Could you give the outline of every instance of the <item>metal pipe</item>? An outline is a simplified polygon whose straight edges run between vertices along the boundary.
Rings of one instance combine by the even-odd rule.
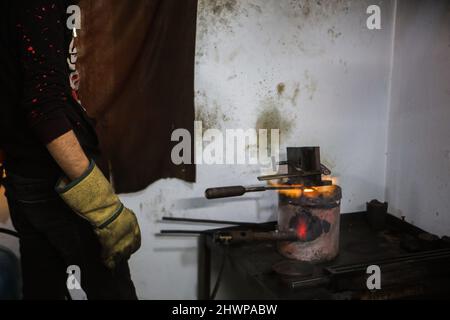
[[[214,242],[226,244],[235,243],[261,241],[299,241],[299,237],[295,231],[280,232],[280,231],[257,232],[250,230],[217,231],[211,230],[206,231],[198,230],[161,230],[159,234],[161,236],[190,236],[205,235],[212,234]]]
[[[203,230],[161,230],[159,234],[158,235],[162,236],[181,235],[186,235],[186,236],[190,235],[194,235],[209,234],[210,232]]]
[[[163,221],[174,222],[196,223],[215,224],[227,225],[246,226],[253,226],[257,225],[257,223],[245,222],[229,221],[225,220],[220,220],[200,219],[187,218],[169,217],[163,217],[162,219]]]
[[[261,192],[271,190],[290,190],[299,189],[303,190],[305,188],[302,186],[291,186],[288,185],[284,186],[232,186],[224,187],[210,188],[205,191],[205,197],[208,199],[215,199],[231,197],[241,196],[246,193],[253,192]]]
[[[298,236],[296,232],[292,231],[282,232],[278,231],[260,232],[256,232],[249,230],[247,231],[243,230],[239,231],[234,231],[218,232],[214,233],[214,241],[220,243],[228,244],[233,243],[260,241],[294,241],[298,240]]]

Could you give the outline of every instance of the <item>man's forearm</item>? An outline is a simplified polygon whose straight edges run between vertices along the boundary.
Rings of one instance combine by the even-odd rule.
[[[70,180],[74,180],[80,177],[86,170],[89,166],[89,160],[81,147],[77,138],[73,131],[69,131],[69,132],[61,136],[47,145],[47,148],[52,156]]]

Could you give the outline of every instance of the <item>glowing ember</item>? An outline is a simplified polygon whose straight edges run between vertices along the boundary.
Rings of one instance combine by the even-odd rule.
[[[313,188],[305,188],[304,185],[298,184],[278,184],[270,182],[267,184],[272,187],[277,187],[284,188],[282,187],[290,188],[294,188],[292,189],[285,189],[277,190],[277,192],[287,197],[292,198],[299,198],[304,194],[312,194],[317,192],[317,190]]]
[[[300,220],[298,223],[297,228],[297,233],[298,237],[302,240],[305,240],[307,235],[307,225],[304,220]]]
[[[302,189],[289,189],[285,190],[278,190],[279,193],[284,195],[285,196],[292,198],[297,198],[301,197],[302,193]]]

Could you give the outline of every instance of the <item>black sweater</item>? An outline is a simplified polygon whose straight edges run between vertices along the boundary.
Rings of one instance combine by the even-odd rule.
[[[82,145],[88,153],[95,152],[97,145],[95,132],[84,110],[74,97],[74,92],[70,85],[69,78],[70,71],[68,63],[70,45],[73,33],[66,27],[67,8],[74,1],[60,0],[0,0],[1,19],[0,24],[0,95],[1,99],[0,118],[0,148],[6,152],[6,170],[29,177],[41,177],[60,174],[60,170],[47,151],[45,145],[71,130],[75,131]]]

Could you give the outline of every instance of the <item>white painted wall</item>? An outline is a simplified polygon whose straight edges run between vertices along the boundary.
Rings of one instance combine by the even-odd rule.
[[[450,234],[450,60],[450,1],[442,0],[426,1],[399,0],[395,37],[395,48],[391,96],[386,189],[386,199],[390,202],[391,212],[406,217],[408,221],[428,231],[441,235]]]
[[[392,45],[393,39],[394,1],[358,0],[315,1],[303,0],[199,0],[196,70],[196,104],[198,120],[203,120],[206,126],[220,129],[255,128],[263,124],[283,127],[282,146],[321,145],[324,162],[332,169],[343,189],[342,212],[363,210],[365,201],[375,198],[383,199],[385,194],[396,214],[407,215],[410,220],[437,233],[444,233],[450,224],[448,214],[448,190],[450,155],[448,120],[449,84],[448,9],[446,18],[427,6],[414,10],[400,1],[394,54]],[[132,273],[140,298],[151,299],[192,299],[196,297],[197,273],[197,241],[189,238],[160,238],[153,235],[163,228],[190,228],[185,225],[164,225],[157,222],[164,216],[194,217],[248,221],[268,221],[276,218],[276,196],[270,193],[248,195],[244,197],[208,202],[203,197],[204,189],[212,186],[256,183],[259,168],[251,166],[223,166],[198,166],[198,183],[190,184],[175,180],[161,180],[140,193],[122,196],[124,202],[137,213],[143,233],[143,247],[131,260]],[[382,10],[382,31],[370,31],[365,28],[366,9],[369,4],[379,4]],[[276,87],[282,83],[285,89],[280,95]],[[390,68],[394,56],[395,68]],[[420,38],[421,46],[414,44]],[[389,106],[391,119],[388,123]]]

